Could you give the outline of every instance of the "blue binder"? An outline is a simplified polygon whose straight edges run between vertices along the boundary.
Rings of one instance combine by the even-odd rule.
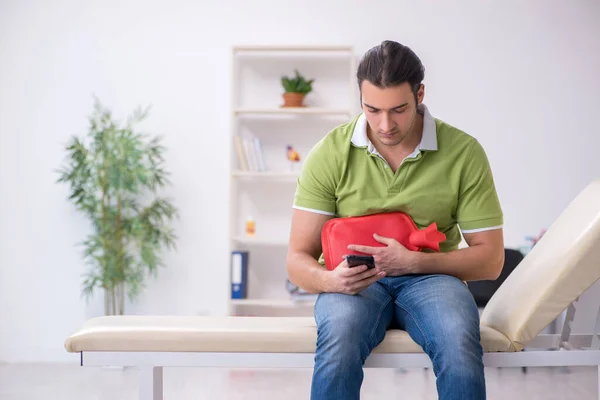
[[[231,257],[231,299],[243,299],[247,298],[248,261],[249,255],[248,251],[233,251]]]

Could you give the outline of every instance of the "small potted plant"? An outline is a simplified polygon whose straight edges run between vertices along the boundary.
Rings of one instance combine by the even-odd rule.
[[[283,97],[284,99],[284,103],[281,107],[304,107],[304,99],[306,95],[312,91],[312,84],[314,79],[307,80],[295,69],[295,77],[282,76],[281,81],[284,91]]]

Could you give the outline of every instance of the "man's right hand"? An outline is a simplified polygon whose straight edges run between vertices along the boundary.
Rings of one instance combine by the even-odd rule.
[[[349,267],[345,258],[334,270],[328,272],[328,277],[327,281],[328,292],[349,294],[350,295],[356,295],[372,284],[385,276],[385,273],[377,268],[368,269],[366,265],[362,265],[353,267]]]

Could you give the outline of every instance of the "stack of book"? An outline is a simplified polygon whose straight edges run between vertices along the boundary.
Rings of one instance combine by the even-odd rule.
[[[262,144],[260,138],[254,137],[236,135],[233,137],[234,147],[238,157],[238,164],[241,171],[260,172],[266,171],[266,167],[263,153]]]

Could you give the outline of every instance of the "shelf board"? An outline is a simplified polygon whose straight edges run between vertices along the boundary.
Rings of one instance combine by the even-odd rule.
[[[234,110],[234,114],[239,116],[266,115],[340,115],[349,116],[353,115],[351,111],[346,109],[340,109],[316,107],[282,107],[280,108],[238,108]]]
[[[333,45],[317,45],[313,46],[307,45],[240,45],[233,48],[234,52],[344,52],[353,53],[353,46]]]
[[[238,236],[234,236],[232,239],[236,242],[243,244],[265,245],[268,246],[288,246],[288,238],[282,239],[268,238],[252,237]]]
[[[231,303],[234,305],[243,306],[276,307],[280,308],[283,307],[291,307],[314,306],[315,301],[312,297],[307,299],[297,299],[299,300],[291,299],[231,299]]]
[[[253,178],[273,180],[279,179],[294,180],[294,181],[299,177],[300,171],[264,171],[260,172],[252,171],[239,171],[239,170],[232,173],[233,176],[239,178]]]

